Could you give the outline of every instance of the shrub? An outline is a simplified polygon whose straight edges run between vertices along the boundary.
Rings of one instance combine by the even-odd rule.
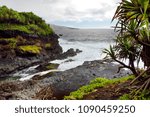
[[[31,12],[18,12],[14,10],[10,9],[9,10],[6,6],[2,6],[1,8],[0,6],[0,22],[1,22],[0,26],[0,30],[17,30],[22,31],[27,33],[36,34],[40,35],[47,36],[53,33],[53,31],[48,24],[46,24],[44,20],[38,16]]]

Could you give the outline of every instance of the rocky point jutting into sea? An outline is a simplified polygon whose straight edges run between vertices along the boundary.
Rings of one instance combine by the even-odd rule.
[[[28,35],[22,32],[16,31],[4,30],[6,31],[0,31],[0,37],[1,35],[0,44],[0,51],[1,49],[0,58],[0,77],[7,77],[8,74],[15,71],[20,70],[22,69],[38,63],[45,62],[51,60],[53,60],[58,57],[57,56],[61,54],[62,50],[58,43],[58,37],[56,34],[52,34],[48,36],[44,37],[40,37],[36,35]],[[14,41],[15,41],[16,47],[13,48],[9,47],[10,41],[11,38],[13,42]],[[45,47],[49,45],[51,45],[51,47]],[[31,41],[28,41],[29,40]]]
[[[49,25],[45,23],[45,21],[31,12],[27,13],[23,12],[18,12],[11,9],[9,9],[5,6],[1,6],[3,7],[0,7],[1,13],[0,22],[0,78],[5,77],[7,77],[10,73],[30,66],[39,63],[55,59],[59,55],[62,53],[62,49],[59,44],[58,41],[58,37],[49,26]],[[8,13],[9,11],[9,18],[5,17],[1,17]]]
[[[50,27],[45,21],[31,12],[27,13],[23,12],[18,12],[3,6],[0,10],[2,10],[3,16],[9,10],[11,18],[0,17],[0,73],[0,79],[6,79],[1,81],[0,82],[0,99],[63,99],[64,95],[69,95],[69,93],[76,90],[82,86],[87,84],[93,79],[100,77],[114,78],[123,76],[129,73],[127,70],[122,70],[118,73],[117,73],[119,65],[110,62],[110,60],[99,60],[103,56],[98,54],[101,52],[103,47],[107,47],[111,43],[113,43],[112,39],[112,35],[114,35],[111,30],[84,30],[69,28],[53,26],[53,27],[57,34]],[[12,79],[10,78],[19,73],[28,75],[21,79]],[[60,39],[58,35],[62,36]],[[46,71],[44,74],[40,74]]]

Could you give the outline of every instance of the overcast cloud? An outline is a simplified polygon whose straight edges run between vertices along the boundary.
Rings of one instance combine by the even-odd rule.
[[[0,0],[0,5],[5,5],[16,10],[21,11],[31,11],[35,13],[43,18],[48,22],[56,23],[57,25],[57,22],[72,22],[77,23],[86,22],[100,22],[111,21],[111,17],[112,18],[116,8],[117,4],[120,0]]]

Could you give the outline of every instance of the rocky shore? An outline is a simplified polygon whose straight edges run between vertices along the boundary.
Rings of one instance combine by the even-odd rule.
[[[0,22],[0,83],[0,99],[19,99],[17,100],[24,99],[63,99],[64,96],[69,95],[69,93],[76,90],[82,86],[87,84],[93,79],[98,78],[96,77],[116,78],[127,75],[129,71],[121,70],[118,74],[117,72],[119,66],[109,61],[102,60],[98,60],[85,62],[81,65],[75,68],[64,71],[50,72],[42,76],[30,74],[34,76],[30,79],[25,81],[7,79],[7,77],[10,77],[12,73],[17,72],[25,68],[32,67],[35,65],[40,65],[36,68],[37,72],[35,73],[47,70],[56,69],[60,64],[52,64],[48,62],[56,59],[64,59],[70,56],[71,57],[76,55],[82,51],[78,49],[74,50],[72,48],[67,51],[63,53],[62,47],[59,44],[58,37],[50,26],[50,25],[46,23],[43,19],[31,12],[18,12],[12,9],[7,8],[6,6],[0,7],[1,13]],[[69,62],[73,60],[70,59],[64,62]],[[7,17],[8,14],[11,17]],[[5,80],[1,80],[4,78]]]
[[[0,6],[1,15],[0,20],[0,71],[0,79],[6,77],[11,73],[18,70],[23,69],[30,66],[47,61],[53,60],[57,58],[61,53],[62,55],[62,49],[58,41],[59,36],[55,34],[50,25],[46,23],[43,19],[31,12],[19,12],[9,8],[6,6]]]
[[[104,61],[105,60],[94,60],[96,61],[92,61],[84,62],[84,64],[75,68],[68,70],[60,72],[49,73],[43,76],[35,76],[33,79],[25,81],[4,81],[0,83],[0,99],[64,99],[62,98],[66,95],[69,95],[69,93],[76,90],[81,87],[81,86],[86,85],[93,79],[100,77],[115,78],[127,75],[128,73],[129,75],[129,71],[123,70],[122,69],[119,73],[115,72],[117,71],[119,66],[113,63]]]
[[[30,66],[44,62],[56,59],[58,56],[62,54],[62,49],[59,44],[58,42],[58,38],[60,38],[55,34],[50,35],[46,37],[42,37],[30,35],[28,35],[22,32],[18,33],[18,31],[5,31],[5,33],[2,31],[0,31],[0,38],[1,36],[0,43],[0,51],[1,49],[0,58],[0,78],[6,77],[12,72],[23,69]],[[14,38],[15,42],[15,48],[8,46],[6,46],[11,44],[8,42],[10,38]],[[15,36],[19,34],[20,34],[19,36],[15,37]],[[29,40],[31,41],[26,41]],[[3,39],[4,38],[6,39]],[[30,50],[31,49],[33,50]]]

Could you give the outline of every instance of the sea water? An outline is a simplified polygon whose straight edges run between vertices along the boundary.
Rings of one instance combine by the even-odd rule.
[[[90,61],[102,59],[106,56],[102,53],[102,52],[104,48],[107,48],[111,45],[109,44],[113,44],[113,42],[109,42],[99,41],[94,42],[96,41],[69,41],[62,38],[59,39],[60,44],[63,48],[63,50],[64,52],[71,48],[76,49],[74,50],[78,49],[82,51],[82,52],[77,54],[77,55],[73,57],[69,57],[63,60],[56,60],[52,61],[52,63],[56,63],[60,64],[58,68],[58,70],[65,71],[63,70],[67,70],[73,68],[82,64],[86,61]]]
[[[86,61],[90,61],[102,59],[106,56],[102,53],[102,52],[104,48],[107,48],[114,43],[113,39],[115,38],[115,34],[113,30],[111,29],[77,29],[67,28],[63,29],[59,28],[55,28],[55,30],[54,30],[58,35],[61,34],[62,36],[63,37],[59,38],[59,43],[62,48],[63,48],[63,52],[67,51],[68,49],[72,48],[76,50],[77,49],[81,50],[82,52],[73,57],[69,57],[63,60],[59,60],[49,61],[52,63],[56,63],[60,64],[57,70],[52,70],[53,71],[62,71],[77,67],[77,66],[81,65]],[[43,75],[51,71],[51,70],[39,72],[34,71],[34,69],[38,66],[32,66],[32,67],[25,69],[14,74],[14,76],[20,76],[21,78],[21,80],[26,80],[31,78],[35,75]]]
[[[14,74],[14,76],[19,76],[22,78],[19,80],[26,80],[31,78],[36,75],[43,75],[49,73],[47,72],[60,71],[64,71],[69,69],[74,68],[78,66],[83,64],[86,61],[90,61],[103,59],[105,56],[106,55],[102,52],[104,48],[109,48],[110,45],[114,45],[115,44],[114,40],[116,33],[111,29],[80,29],[64,28],[56,27],[54,31],[59,35],[59,34],[63,35],[59,38],[59,43],[63,50],[63,52],[66,52],[68,49],[73,48],[74,50],[78,49],[82,51],[82,52],[77,54],[76,56],[70,57],[67,58],[62,60],[58,60],[50,61],[50,63],[56,63],[60,64],[58,68],[59,69],[45,71],[41,72],[38,72],[34,69],[38,66],[33,66],[26,69],[20,71]],[[141,61],[139,66],[143,68],[143,64]],[[128,64],[128,61],[123,61],[127,64]]]

